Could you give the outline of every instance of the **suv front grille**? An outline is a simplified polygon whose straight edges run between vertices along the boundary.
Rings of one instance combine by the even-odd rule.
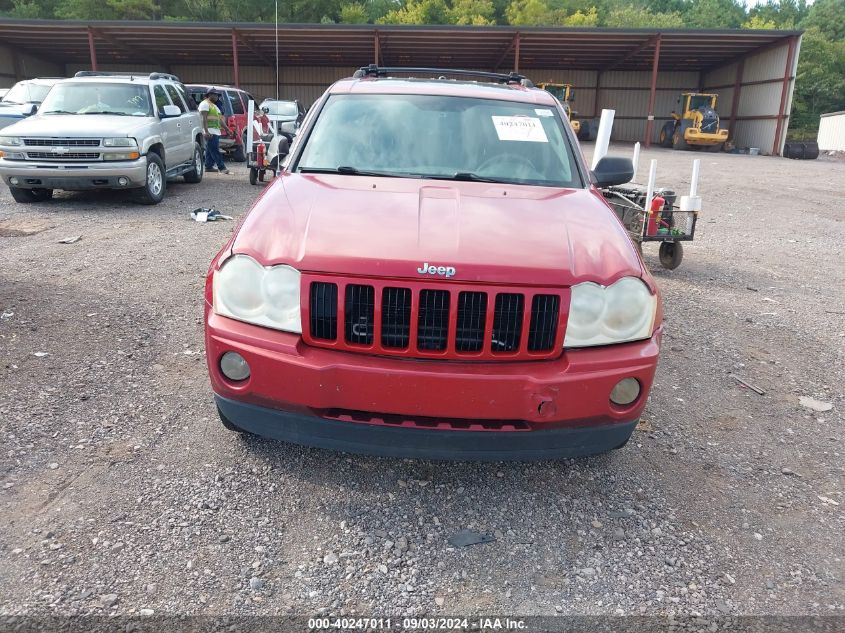
[[[100,153],[96,152],[67,152],[62,154],[50,152],[31,152],[31,151],[26,153],[29,159],[33,159],[57,161],[74,160],[98,160],[100,157]]]
[[[400,286],[393,282],[369,280],[365,283],[325,276],[311,279],[306,286],[309,293],[307,322],[309,326],[304,336],[306,342],[316,346],[375,354],[423,358],[454,358],[470,360],[510,360],[548,358],[555,357],[561,352],[566,314],[561,314],[561,294],[568,301],[568,290],[555,289],[541,290],[530,288],[470,287],[452,283],[411,283]]]
[[[50,147],[54,146],[69,147],[100,147],[100,139],[85,139],[63,138],[24,138],[23,142],[25,146],[38,147]]]

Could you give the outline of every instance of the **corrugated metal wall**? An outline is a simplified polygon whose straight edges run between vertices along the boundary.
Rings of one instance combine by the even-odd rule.
[[[61,65],[49,62],[25,53],[18,53],[18,66],[16,70],[14,57],[9,47],[0,45],[0,88],[7,88],[13,86],[18,79],[37,77],[55,77],[64,76],[64,69]]]
[[[796,47],[792,68],[787,69],[789,44],[767,50],[745,59],[735,121],[732,127],[730,137],[737,147],[756,147],[766,154],[781,154],[789,121],[795,77],[800,49],[800,40]],[[718,109],[724,125],[728,125],[730,119],[738,62],[714,70],[705,74],[703,80],[705,91],[717,92],[720,96]],[[774,147],[783,86],[784,74],[790,76],[785,113],[779,147]]]
[[[825,114],[821,116],[817,140],[818,140],[819,149],[823,151],[845,151],[845,112],[838,112],[836,113]]]

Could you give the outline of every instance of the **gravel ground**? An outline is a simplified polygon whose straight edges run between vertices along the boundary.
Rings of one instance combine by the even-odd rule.
[[[664,294],[667,330],[657,381],[640,427],[626,449],[595,458],[535,464],[461,464],[359,457],[240,437],[224,430],[216,418],[205,370],[202,333],[202,287],[207,264],[232,231],[233,223],[196,224],[187,217],[192,208],[212,205],[237,217],[258,194],[241,167],[228,176],[209,174],[201,185],[172,184],[164,203],[153,208],[127,203],[117,194],[61,194],[49,204],[15,205],[4,188],[0,197],[0,431],[0,614],[376,614],[385,615],[502,613],[517,614],[845,614],[843,451],[845,312],[842,191],[845,163],[825,158],[809,163],[761,157],[680,153],[657,149],[642,155],[659,158],[659,183],[686,191],[692,158],[701,156],[705,210],[679,270],[660,269],[654,244],[644,250]],[[465,528],[493,536],[487,544],[453,549],[447,537]],[[798,403],[803,395],[834,406],[820,413]],[[766,391],[762,396],[740,385],[732,374]],[[78,235],[81,241],[60,245],[59,239]]]

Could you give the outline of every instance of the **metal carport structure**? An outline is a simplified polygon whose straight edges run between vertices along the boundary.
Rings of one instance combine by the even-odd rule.
[[[9,85],[19,78],[42,75],[70,75],[81,69],[154,71],[172,71],[185,81],[238,85],[259,95],[274,96],[279,85],[282,98],[299,98],[309,104],[333,81],[368,63],[395,66],[517,70],[537,81],[563,81],[576,85],[578,99],[576,108],[582,118],[595,118],[606,106],[617,110],[614,139],[655,142],[662,122],[668,119],[680,91],[719,91],[721,115],[737,145],[759,147],[766,153],[780,154],[786,136],[801,38],[799,31],[574,28],[283,24],[247,23],[207,23],[138,21],[100,22],[0,20],[0,84]]]

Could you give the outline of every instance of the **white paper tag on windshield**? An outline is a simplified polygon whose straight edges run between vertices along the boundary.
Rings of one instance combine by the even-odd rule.
[[[499,140],[508,141],[516,141],[541,142],[548,143],[548,139],[539,118],[522,116],[492,116],[493,123],[497,133]]]
[[[553,112],[549,109],[545,109],[537,108],[536,110],[535,108],[535,112],[538,116],[545,117],[551,117],[553,116]]]

